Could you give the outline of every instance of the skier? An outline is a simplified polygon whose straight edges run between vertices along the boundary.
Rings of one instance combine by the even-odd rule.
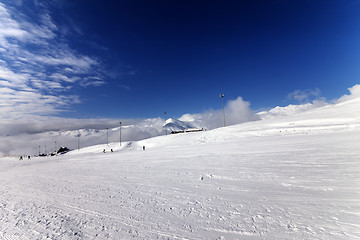
[[[28,156],[28,160],[32,159],[30,158],[32,157]]]
[[[24,157],[20,156],[19,161],[23,160],[23,158]]]
[[[104,148],[103,153],[105,153],[106,152]]]
[[[143,150],[145,150],[145,146],[143,146]]]

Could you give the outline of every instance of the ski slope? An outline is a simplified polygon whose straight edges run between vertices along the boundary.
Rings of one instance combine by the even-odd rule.
[[[162,136],[136,142],[114,143],[83,148],[61,156],[40,158],[21,161],[14,158],[0,158],[0,239],[217,239],[360,239],[360,99],[356,98],[336,104],[314,109],[295,115],[272,118],[203,132]]]

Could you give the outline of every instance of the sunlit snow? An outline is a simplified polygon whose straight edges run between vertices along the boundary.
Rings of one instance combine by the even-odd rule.
[[[116,142],[84,148],[59,156],[27,159],[20,161],[16,158],[0,158],[0,239],[221,239],[360,239],[360,97],[332,105],[328,105],[289,116],[276,117],[208,131],[164,136],[133,142]]]

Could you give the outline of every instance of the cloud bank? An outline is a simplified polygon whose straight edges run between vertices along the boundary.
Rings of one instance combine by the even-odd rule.
[[[75,150],[78,146],[79,134],[80,136],[80,146],[83,147],[98,144],[103,144],[107,142],[118,142],[120,139],[120,125],[118,120],[110,119],[71,119],[48,117],[40,117],[34,120],[7,121],[0,123],[0,157],[7,155],[35,155],[39,153],[39,145],[41,153],[45,153],[45,147],[48,154],[61,146],[65,146]],[[158,118],[152,119],[128,119],[122,121],[122,141],[138,140],[160,135],[166,133],[162,127],[164,123],[164,119]]]

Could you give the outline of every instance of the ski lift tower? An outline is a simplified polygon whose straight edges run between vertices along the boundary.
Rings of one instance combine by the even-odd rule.
[[[119,122],[120,126],[120,131],[119,129],[120,133],[120,147],[121,145],[121,126],[122,122]]]
[[[222,99],[222,107],[223,113],[224,127],[226,127],[225,117],[224,108],[224,102],[223,97],[224,99],[224,94],[220,94],[220,98]]]
[[[78,152],[80,149],[80,134],[81,136],[80,131],[78,131],[78,136],[77,134],[78,140]]]
[[[108,137],[108,128],[106,128],[107,132],[107,146],[109,146]]]
[[[165,120],[165,124],[164,122],[165,126],[164,124],[165,127],[165,131],[167,136],[166,122],[166,112],[164,112]]]

